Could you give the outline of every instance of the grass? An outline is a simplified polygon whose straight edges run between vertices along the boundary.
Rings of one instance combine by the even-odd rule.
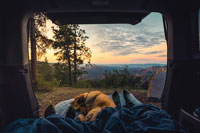
[[[111,94],[116,90],[120,93],[122,93],[123,90],[121,89],[102,89],[84,88],[75,88],[67,87],[63,87],[61,88],[54,88],[50,91],[46,92],[40,91],[36,91],[35,93],[36,97],[38,100],[39,104],[39,108],[40,116],[42,117],[47,106],[51,104],[54,105],[55,105],[61,101],[66,100],[72,98],[73,98],[81,93],[88,92],[96,90],[98,90],[105,93],[106,94]],[[148,102],[147,93],[147,91],[145,90],[140,90],[126,89],[129,90],[137,99],[146,104],[154,104],[159,107],[160,107],[160,103],[158,102]]]

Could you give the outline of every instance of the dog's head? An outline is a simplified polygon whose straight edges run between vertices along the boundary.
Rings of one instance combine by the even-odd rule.
[[[76,111],[81,111],[83,113],[87,113],[87,108],[85,104],[85,103],[88,93],[84,93],[82,94],[81,94],[77,96],[76,96],[74,100],[71,104],[74,108]]]

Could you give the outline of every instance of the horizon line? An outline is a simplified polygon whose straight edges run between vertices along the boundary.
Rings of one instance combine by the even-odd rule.
[[[106,63],[91,63],[93,66],[93,64],[98,65],[129,65],[138,64],[142,65],[147,64],[158,64],[167,65],[167,63],[110,63],[112,64]],[[60,63],[58,62],[47,62],[50,63]],[[86,63],[82,63],[84,64],[80,64],[83,65],[88,64]],[[45,62],[43,61],[37,61],[40,62]]]

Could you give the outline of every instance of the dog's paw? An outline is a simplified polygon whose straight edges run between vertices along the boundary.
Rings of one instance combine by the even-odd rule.
[[[79,114],[78,117],[79,120],[82,121],[87,121],[84,115],[83,114]]]

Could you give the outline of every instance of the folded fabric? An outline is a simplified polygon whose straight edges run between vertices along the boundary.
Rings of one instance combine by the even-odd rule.
[[[194,115],[195,116],[200,119],[200,107],[198,107],[196,108],[195,109],[193,113]]]
[[[83,132],[92,133],[102,133],[100,132],[109,133],[114,132],[119,133],[126,132],[124,133],[137,132],[161,132],[159,133],[168,132],[184,132],[184,131],[169,114],[162,110],[152,105],[148,105],[142,104],[143,105],[131,106],[124,106],[120,108],[106,108],[99,113],[95,121],[83,122],[70,119],[57,114],[51,115],[45,118],[31,119],[21,119],[17,120],[12,123],[3,131],[4,133],[11,132],[18,133],[27,132],[32,133],[36,132],[49,133],[58,133],[62,132],[79,133]]]

